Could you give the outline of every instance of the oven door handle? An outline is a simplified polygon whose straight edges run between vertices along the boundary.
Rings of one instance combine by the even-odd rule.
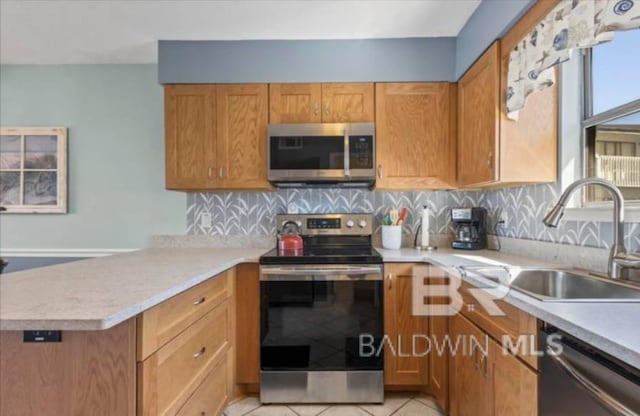
[[[639,414],[625,406],[590,380],[576,368],[554,351],[551,347],[547,347],[546,353],[552,360],[559,367],[579,385],[588,391],[588,393],[609,410],[613,411],[616,415],[623,416],[639,416]]]
[[[324,266],[315,268],[277,267],[260,267],[260,280],[301,280],[305,281],[314,280],[356,280],[360,279],[367,280],[382,280],[382,268],[378,266],[346,267],[345,266],[339,267]]]

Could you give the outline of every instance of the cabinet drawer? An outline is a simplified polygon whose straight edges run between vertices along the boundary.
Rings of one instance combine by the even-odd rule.
[[[223,354],[214,366],[211,371],[177,414],[177,416],[215,416],[221,414],[229,398],[228,384],[229,364],[228,354]]]
[[[139,365],[139,384],[138,393],[139,415],[174,415],[201,383],[222,356],[226,356],[231,344],[230,338],[231,330],[231,302],[225,301],[212,310],[190,327]]]
[[[473,286],[463,282],[460,290],[463,300],[463,306],[460,312],[501,344],[504,336],[510,336],[513,346],[519,345],[516,355],[536,370],[538,367],[538,360],[534,353],[537,347],[537,322],[536,318],[505,302],[499,300],[495,301],[496,305],[501,309],[504,314],[503,316],[492,316],[483,308],[478,300],[473,297],[469,291]]]
[[[185,291],[138,315],[138,361],[142,361],[175,337],[221,302],[232,295],[232,278],[228,275],[232,272],[227,271]]]

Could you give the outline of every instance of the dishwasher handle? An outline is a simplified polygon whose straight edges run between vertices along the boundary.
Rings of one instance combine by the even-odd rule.
[[[623,416],[640,416],[639,414],[621,403],[590,380],[570,363],[559,355],[552,347],[546,347],[546,355],[551,358],[554,363],[568,375],[578,384],[584,388],[588,393],[609,410],[613,411],[616,415]]]

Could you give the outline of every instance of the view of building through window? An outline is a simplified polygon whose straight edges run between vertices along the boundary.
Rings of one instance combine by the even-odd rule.
[[[637,52],[637,46],[640,42],[640,29],[626,32],[617,32],[614,40],[594,47],[591,54],[591,95],[591,103],[586,102],[587,108],[592,107],[592,114],[586,114],[585,124],[589,126],[586,130],[587,158],[587,173],[591,176],[597,176],[611,181],[621,189],[626,201],[640,201],[640,102],[633,104],[640,99],[640,83],[635,80],[640,66],[640,56]],[[609,193],[599,189],[591,189],[587,196],[588,202],[601,202],[611,200]],[[612,115],[596,123],[588,122],[605,112]],[[632,109],[629,115],[629,104]]]

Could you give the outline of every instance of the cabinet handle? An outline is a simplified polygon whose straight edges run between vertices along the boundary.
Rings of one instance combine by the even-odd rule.
[[[378,177],[378,179],[381,179],[383,174],[383,170],[382,165],[378,165],[377,171]]]
[[[208,170],[208,177],[211,178],[212,174],[212,169],[213,171],[212,167],[209,167]]]
[[[198,299],[194,301],[193,300],[193,305],[197,305],[196,306],[201,304],[205,302],[206,298],[206,297],[203,296]]]
[[[490,152],[487,159],[487,166],[490,168],[492,168],[493,162],[493,154],[494,153]]]
[[[391,273],[390,272],[387,276],[388,280],[388,288],[389,290],[392,289],[393,274]]]
[[[318,115],[319,113],[319,105],[317,101],[314,104],[314,115]]]
[[[481,360],[481,364],[482,374],[484,378],[487,378],[487,355],[485,354],[483,354]]]
[[[196,359],[200,358],[205,353],[206,349],[204,346],[201,349],[192,355],[193,358]]]
[[[224,172],[222,167],[220,167],[219,170],[219,177],[221,180],[224,176]]]
[[[330,104],[326,103],[324,105],[324,114],[328,116],[329,114],[329,105]]]

